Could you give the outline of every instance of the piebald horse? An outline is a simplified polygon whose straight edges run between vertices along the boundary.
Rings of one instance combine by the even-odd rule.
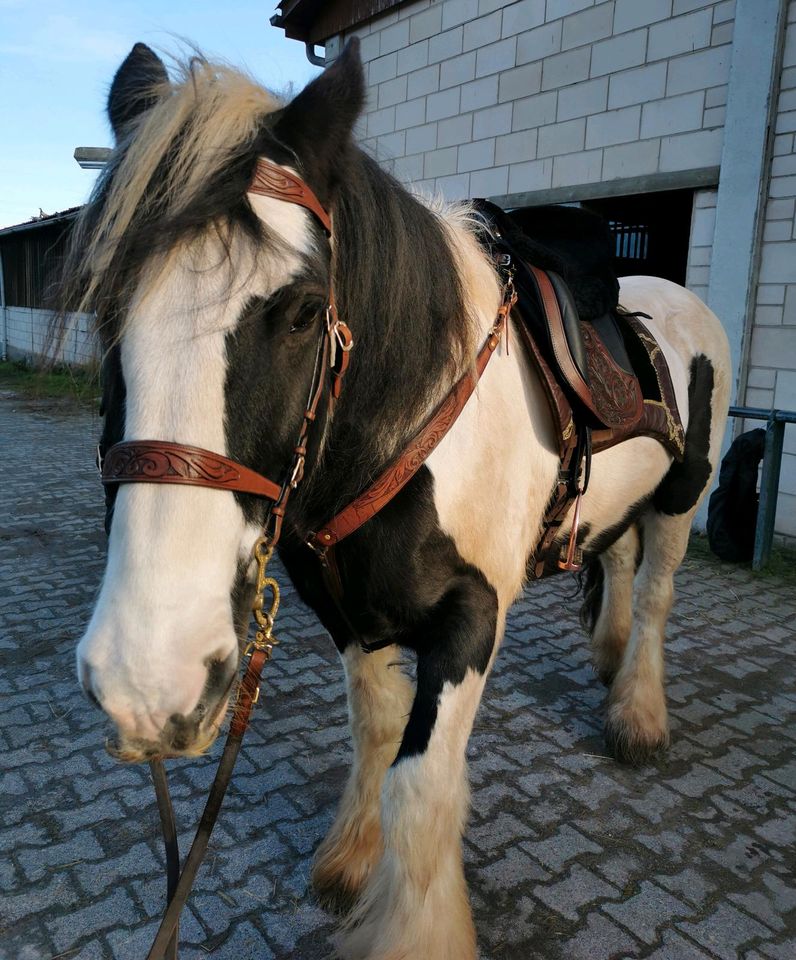
[[[301,596],[314,608],[339,650],[347,683],[355,759],[336,819],[316,855],[312,883],[323,902],[346,910],[338,950],[347,959],[473,960],[476,942],[462,864],[461,838],[469,808],[465,750],[485,682],[501,641],[507,612],[520,592],[559,466],[547,400],[523,350],[500,347],[457,422],[398,497],[337,549],[346,616],[331,602],[306,535],[372,483],[472,361],[502,302],[499,275],[477,238],[478,227],[468,205],[431,202],[411,195],[353,143],[352,131],[366,94],[358,48],[353,41],[334,64],[286,104],[234,69],[194,59],[172,80],[154,52],[137,44],[114,78],[107,107],[117,147],[78,225],[68,269],[73,301],[95,310],[105,358],[103,446],[144,437],[189,444],[233,458],[266,476],[278,475],[290,458],[295,428],[302,415],[330,285],[356,342],[344,391],[330,414],[323,404],[308,449],[304,481],[289,504],[279,554]],[[252,549],[263,525],[265,506],[256,496],[189,486],[129,484],[108,492],[109,545],[105,576],[76,660],[82,685],[116,723],[119,755],[134,761],[160,754],[195,755],[207,749],[218,733],[244,639],[253,586]],[[619,758],[643,763],[668,742],[663,645],[675,571],[684,557],[692,518],[708,487],[719,455],[731,382],[727,340],[715,315],[687,290],[663,279],[637,276],[621,279],[620,302],[627,311],[642,311],[668,362],[685,433],[685,459],[677,463],[657,441],[642,436],[595,455],[582,511],[585,556],[600,575],[593,579],[592,640],[597,671],[610,686],[605,732]],[[259,157],[302,177],[333,216],[330,241],[305,208],[246,190]],[[407,650],[416,657],[416,684],[395,664]],[[365,654],[350,628],[380,649]]]

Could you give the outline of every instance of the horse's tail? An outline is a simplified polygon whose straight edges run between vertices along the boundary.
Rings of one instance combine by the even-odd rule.
[[[583,602],[580,609],[579,618],[582,626],[591,636],[596,625],[601,609],[603,596],[604,576],[602,564],[597,556],[585,561],[579,576],[581,589],[583,594]]]

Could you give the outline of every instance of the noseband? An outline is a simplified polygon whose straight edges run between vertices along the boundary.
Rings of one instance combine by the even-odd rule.
[[[253,614],[259,628],[244,652],[249,662],[239,686],[229,733],[200,823],[181,873],[175,823],[164,767],[160,758],[150,762],[167,854],[167,909],[146,960],[176,959],[179,917],[207,848],[259,690],[261,672],[276,642],[272,632],[280,594],[275,580],[266,575],[266,567],[279,540],[289,497],[303,480],[309,435],[328,385],[330,408],[339,397],[353,344],[351,331],[338,315],[331,277],[324,322],[319,336],[309,394],[289,465],[278,483],[217,452],[159,439],[123,441],[112,446],[99,463],[103,484],[138,483],[166,483],[206,487],[258,496],[268,503],[263,535],[253,547],[258,572]],[[451,427],[469,399],[504,333],[516,296],[512,280],[513,265],[504,258],[497,264],[503,279],[503,298],[494,322],[476,358],[474,368],[465,372],[428,418],[402,452],[361,495],[305,540],[320,559],[326,587],[345,620],[342,585],[334,558],[334,547],[382,509],[412,478]],[[260,157],[247,191],[307,208],[331,239],[332,224],[330,215],[304,180]],[[272,599],[267,613],[264,593],[270,589]]]

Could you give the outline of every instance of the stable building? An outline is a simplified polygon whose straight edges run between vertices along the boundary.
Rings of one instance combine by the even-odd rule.
[[[720,317],[730,338],[736,374],[732,403],[759,408],[796,410],[796,0],[378,0],[284,0],[271,22],[304,44],[313,62],[332,62],[352,34],[360,37],[368,87],[368,105],[357,129],[361,145],[406,185],[453,199],[483,196],[511,209],[550,203],[577,203],[603,214],[614,230],[619,274],[643,273],[667,277],[694,290]],[[796,428],[786,429],[776,524],[778,537],[796,542]],[[762,425],[739,421],[736,431]]]
[[[78,207],[50,215],[44,214],[25,223],[0,229],[0,356],[4,359],[19,360],[32,363],[52,354],[49,331],[54,314],[54,288],[65,253],[69,232],[79,209]],[[97,362],[98,348],[93,333],[91,315],[82,313],[70,314],[67,329],[52,359],[66,364],[84,366]]]

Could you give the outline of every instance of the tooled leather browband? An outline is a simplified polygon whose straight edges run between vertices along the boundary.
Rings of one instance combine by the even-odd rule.
[[[115,444],[106,454],[102,463],[102,480],[103,484],[136,482],[173,483],[248,493],[275,501],[280,497],[281,486],[250,469],[224,456],[202,448],[163,441],[129,441]]]

